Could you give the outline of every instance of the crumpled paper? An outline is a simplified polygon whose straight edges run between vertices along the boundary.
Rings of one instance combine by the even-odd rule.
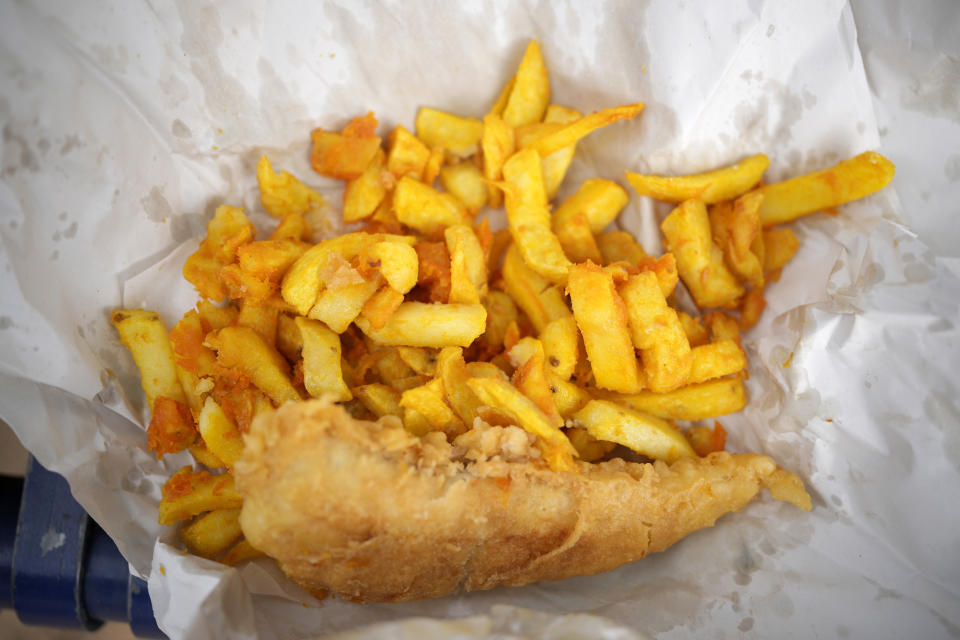
[[[511,615],[504,603],[546,614],[527,618],[544,630],[565,614],[588,613],[656,637],[943,637],[960,634],[960,514],[953,503],[960,487],[960,410],[950,364],[958,359],[960,285],[950,262],[937,257],[907,226],[894,189],[843,208],[840,216],[815,215],[793,226],[803,246],[769,294],[763,321],[743,340],[751,360],[748,410],[725,419],[731,449],[767,452],[806,480],[816,507],[810,515],[766,498],[660,554],[601,575],[405,604],[360,605],[338,599],[314,600],[263,559],[236,570],[181,553],[171,532],[155,524],[159,487],[188,458],[183,454],[157,461],[145,451],[143,399],[132,362],[109,325],[109,311],[124,305],[154,308],[172,325],[196,299],[179,270],[217,204],[243,205],[261,228],[270,223],[258,204],[253,165],[262,152],[338,202],[339,185],[313,175],[307,163],[308,131],[316,125],[338,127],[351,117],[373,109],[385,130],[411,122],[421,104],[480,117],[514,70],[529,37],[539,39],[549,67],[554,101],[586,111],[640,100],[648,105],[639,119],[595,133],[581,145],[560,197],[590,176],[622,180],[624,168],[673,174],[708,169],[762,151],[771,156],[770,181],[795,175],[892,142],[878,132],[885,81],[894,65],[880,35],[871,42],[869,76],[865,72],[853,12],[845,3],[663,2],[561,6],[521,2],[439,4],[387,3],[220,4],[182,1],[173,3],[46,4],[6,3],[0,10],[2,161],[0,189],[0,414],[42,464],[67,476],[74,494],[149,583],[158,621],[171,638],[305,638],[384,623],[348,637],[408,633],[434,618],[438,636],[479,620],[491,630]],[[658,248],[657,220],[667,209],[635,196],[617,224],[639,234],[650,251]],[[950,95],[950,73],[928,74],[916,95]],[[932,119],[948,141],[958,123]]]

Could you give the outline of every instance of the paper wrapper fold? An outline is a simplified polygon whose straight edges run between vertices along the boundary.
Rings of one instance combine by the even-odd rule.
[[[655,556],[598,576],[400,605],[358,605],[340,599],[314,600],[263,559],[236,570],[181,553],[171,532],[156,525],[156,507],[163,480],[188,459],[181,454],[159,462],[145,450],[143,401],[133,364],[109,324],[109,311],[120,306],[156,308],[171,325],[196,299],[179,270],[217,204],[242,205],[263,228],[270,224],[258,201],[253,165],[262,153],[339,202],[340,186],[309,171],[308,132],[315,126],[338,128],[355,115],[375,110],[385,132],[400,122],[410,128],[421,104],[481,117],[512,72],[529,38],[539,39],[549,67],[553,102],[585,111],[642,100],[647,106],[640,118],[599,131],[581,144],[560,198],[591,176],[623,181],[624,169],[671,173],[701,171],[763,151],[772,158],[768,181],[796,175],[882,145],[875,113],[890,122],[880,97],[896,67],[879,37],[872,43],[870,77],[865,72],[853,12],[845,3],[667,2],[556,5],[530,2],[460,3],[162,3],[130,3],[5,4],[0,10],[0,119],[3,131],[0,194],[0,414],[42,464],[67,476],[75,495],[149,584],[159,623],[172,637],[286,638],[311,636],[414,617],[421,619],[341,637],[427,637],[428,619],[456,619],[431,632],[477,637],[504,629],[554,629],[542,637],[633,637],[627,628],[664,638],[701,636],[942,637],[960,632],[960,404],[954,364],[960,360],[960,281],[910,230],[893,188],[841,210],[838,216],[815,215],[793,226],[803,246],[770,292],[762,322],[744,338],[751,361],[748,409],[724,420],[731,450],[766,452],[805,479],[816,504],[812,514],[766,499]],[[635,196],[617,224],[640,235],[649,251],[658,250],[657,223],[665,208]],[[949,95],[950,74],[929,76],[916,95]],[[944,119],[942,140],[955,140],[959,119]]]

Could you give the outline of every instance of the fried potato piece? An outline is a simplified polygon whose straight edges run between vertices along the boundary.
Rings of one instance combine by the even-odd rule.
[[[374,134],[378,123],[372,112],[364,116],[355,118],[347,125],[341,133],[330,132],[319,128],[314,130],[311,134],[313,145],[310,158],[312,166],[320,175],[345,180],[351,180],[360,177],[380,149],[381,139]]]
[[[761,287],[764,282],[763,264],[752,249],[757,238],[762,238],[758,209],[764,196],[755,191],[740,197],[732,203],[719,203],[709,209],[709,217],[712,234],[715,242],[723,251],[726,264],[739,279],[752,287]]]
[[[619,185],[609,180],[599,179],[588,179],[583,182],[578,190],[565,201],[555,212],[553,217],[555,225],[562,223],[564,219],[572,213],[580,211],[584,213],[589,223],[591,232],[597,234],[613,222],[628,202],[629,198],[627,192]]]
[[[561,379],[568,380],[574,372],[579,356],[579,335],[576,322],[572,314],[550,321],[539,334],[539,340],[542,344],[546,360],[551,372]]]
[[[344,402],[352,399],[352,395],[344,381],[341,368],[341,347],[339,335],[320,322],[297,316],[295,321],[302,337],[302,342],[304,385],[308,393],[313,397],[329,394],[335,401]]]
[[[370,412],[379,418],[388,415],[402,418],[403,410],[400,405],[401,393],[387,385],[379,383],[373,383],[353,388],[352,392]]]
[[[240,246],[253,240],[257,231],[240,208],[223,205],[217,208],[213,218],[207,225],[207,236],[201,243],[197,251],[190,255],[184,263],[183,275],[186,280],[195,286],[202,297],[217,301],[222,300],[227,294],[227,290],[219,277],[221,269],[233,261]]]
[[[400,306],[404,300],[404,295],[389,285],[383,285],[363,306],[360,315],[370,322],[371,327],[376,330],[382,329]]]
[[[675,256],[679,275],[700,308],[733,307],[745,291],[724,264],[722,251],[712,241],[708,215],[702,200],[687,200],[673,210],[661,224],[667,249]]]
[[[728,314],[721,312],[711,312],[703,315],[703,320],[710,330],[710,341],[717,342],[726,339],[731,339],[740,345],[740,333],[737,320]]]
[[[502,112],[502,120],[511,127],[518,127],[541,120],[549,102],[550,88],[547,69],[537,40],[530,40],[517,71],[510,83],[510,90]]]
[[[241,456],[243,449],[243,442],[242,437],[235,423],[223,410],[213,398],[208,396],[198,417],[198,428],[207,450],[228,467],[232,468],[237,459]]]
[[[431,304],[416,302],[404,302],[391,317],[385,326],[379,330],[374,330],[362,316],[356,319],[357,326],[376,343],[387,345],[399,345],[441,348],[445,346],[455,346],[468,347],[486,328],[486,311],[481,304]]]
[[[619,443],[641,454],[654,459],[672,462],[683,457],[694,457],[696,454],[684,436],[668,422],[662,419],[623,407],[607,400],[593,400],[575,414],[574,419],[597,439]]]
[[[247,327],[236,326],[224,328],[207,335],[204,345],[217,351],[217,361],[220,366],[228,370],[235,369],[248,379],[278,405],[288,401],[296,401],[302,399],[292,383],[289,374],[289,366],[284,358],[254,330]]]
[[[203,558],[214,559],[241,538],[242,534],[239,522],[240,508],[214,510],[200,517],[179,532],[180,538],[192,553]]]
[[[695,347],[700,346],[709,342],[709,332],[703,325],[700,318],[695,318],[684,312],[678,312],[678,317],[683,327],[691,347]]]
[[[869,151],[839,163],[833,167],[781,182],[765,185],[757,190],[764,196],[758,212],[764,228],[793,220],[805,215],[838,206],[867,196],[881,189],[890,183],[895,173],[895,165],[878,153]]]
[[[633,346],[640,350],[646,387],[655,392],[664,392],[674,390],[687,382],[692,361],[691,350],[685,333],[675,310],[668,305],[654,273],[647,271],[630,277],[618,290],[625,304]]]
[[[517,367],[510,382],[537,406],[554,426],[562,427],[564,422],[558,411],[553,397],[555,392],[550,379],[552,375],[545,369],[545,357],[542,343],[538,340],[531,338],[524,338],[521,342],[527,341],[531,346],[529,353],[525,354],[521,362],[516,362]],[[512,361],[514,361],[513,354],[519,348],[519,342],[510,352]]]
[[[450,257],[450,271],[451,285],[449,301],[453,303],[476,304],[487,294],[487,269],[483,250],[477,237],[472,228],[467,225],[455,225],[444,230],[445,241]]]
[[[449,226],[468,223],[471,217],[465,205],[451,194],[438,192],[429,186],[405,176],[398,181],[393,197],[393,207],[399,221],[411,228],[427,235]]]
[[[529,267],[524,261],[519,250],[515,244],[511,244],[506,252],[502,270],[506,291],[517,305],[525,314],[537,330],[541,331],[552,320],[570,315],[570,310],[567,306],[561,288],[550,283]]]
[[[256,549],[245,539],[241,539],[233,545],[219,561],[228,566],[235,566],[253,559],[264,556],[264,553]]]
[[[736,373],[744,369],[747,363],[745,354],[736,341],[729,339],[724,339],[716,342],[696,347],[691,350],[692,359],[689,382],[693,384]]]
[[[578,141],[596,130],[618,121],[626,119],[632,119],[642,111],[644,105],[641,103],[603,109],[598,112],[594,112],[574,121],[564,125],[553,132],[539,138],[531,146],[540,156],[545,157]]]
[[[781,268],[793,257],[799,246],[799,241],[791,229],[787,228],[776,228],[762,231],[763,242],[765,247],[765,254],[763,266],[765,272],[771,272]]]
[[[282,219],[274,231],[269,237],[270,240],[290,240],[305,241],[310,239],[311,231],[310,226],[302,214],[289,214]]]
[[[472,375],[467,368],[463,356],[462,347],[444,347],[437,355],[436,374],[442,383],[444,397],[457,415],[468,428],[474,424],[474,419],[480,416],[479,410],[484,405],[467,384]]]
[[[565,284],[571,262],[564,253],[558,239],[552,231],[539,157],[529,149],[515,153],[503,166],[504,182],[500,183],[504,190],[509,228],[515,244],[529,267],[545,278],[556,284]]]
[[[439,176],[444,189],[462,202],[471,213],[475,215],[477,211],[487,203],[488,195],[488,186],[484,181],[484,175],[474,162],[467,161],[452,165],[448,165],[441,168],[439,172]]]
[[[461,457],[439,437],[418,438],[404,433],[396,418],[386,418],[376,423],[353,421],[341,407],[314,401],[282,408],[269,420],[259,420],[249,436],[244,458],[236,467],[237,483],[245,496],[241,524],[250,544],[276,558],[285,573],[307,589],[329,589],[345,597],[370,601],[409,601],[442,596],[459,589],[476,590],[598,573],[665,549],[688,534],[711,525],[725,513],[739,511],[765,488],[809,510],[810,502],[796,476],[781,471],[768,456],[719,453],[667,463],[641,464],[613,460],[596,465],[578,464],[580,474],[549,471],[537,457],[519,458],[517,462],[473,463],[468,456],[480,453],[470,449]],[[329,552],[325,563],[314,559]],[[320,509],[317,495],[325,496]]]
[[[544,185],[548,200],[552,200],[556,195],[570,165],[576,150],[576,143],[572,143],[542,158],[542,166]],[[567,124],[575,121],[583,116],[580,112],[574,109],[551,104],[547,108],[544,118],[545,123]]]
[[[308,187],[287,171],[275,172],[267,156],[263,155],[258,162],[256,172],[261,202],[264,207],[272,216],[282,218],[292,214],[302,214],[312,210],[326,209],[327,203],[324,197]]]
[[[686,200],[697,199],[707,204],[733,199],[745,193],[758,183],[769,164],[769,158],[763,154],[757,154],[730,166],[704,173],[674,177],[647,175],[626,171],[626,178],[638,193],[660,201],[678,204]]]
[[[387,145],[386,166],[387,170],[397,179],[407,176],[417,180],[422,180],[431,155],[430,149],[419,139],[399,124],[388,137]]]
[[[664,419],[693,421],[716,417],[740,411],[746,404],[746,398],[743,382],[738,378],[723,378],[695,384],[691,384],[666,393],[655,393],[651,391],[641,391],[635,394],[617,394],[604,392],[601,397],[634,410]]]
[[[347,182],[343,196],[343,210],[342,215],[345,223],[352,223],[370,217],[384,200],[387,192],[383,174],[384,170],[384,154],[382,150],[378,150],[364,170],[359,176]],[[396,169],[400,171],[410,170],[407,164]],[[391,170],[391,166],[387,165],[386,170]]]
[[[369,279],[362,279],[358,282],[338,287],[329,287],[323,290],[317,298],[316,302],[307,314],[309,318],[321,321],[336,333],[343,333],[354,320],[358,319],[364,307],[373,297],[383,284],[383,279],[378,273]]]
[[[422,107],[418,112],[415,125],[418,138],[428,147],[433,148],[440,147],[458,156],[466,156],[472,154],[476,150],[483,133],[483,122],[475,118],[458,116],[427,107]]]
[[[195,472],[189,467],[184,467],[168,479],[162,490],[162,497],[159,507],[159,524],[168,525],[207,511],[237,508],[242,505],[243,498],[235,489],[233,476],[229,473],[213,475],[206,471]]]
[[[569,471],[575,467],[573,460],[577,455],[576,450],[556,424],[531,400],[510,383],[494,378],[472,378],[466,383],[483,403],[494,408],[512,418],[518,426],[538,437],[549,450],[544,452],[549,466],[556,471]]]
[[[749,290],[741,301],[740,311],[741,315],[739,325],[741,331],[747,331],[755,326],[759,320],[762,312],[766,305],[763,286]]]
[[[514,130],[496,115],[491,113],[486,115],[483,120],[484,129],[481,140],[481,147],[483,158],[483,173],[488,183],[488,202],[491,207],[499,207],[502,202],[502,191],[492,183],[502,180],[502,170],[504,162],[515,152]]]
[[[612,231],[596,234],[595,240],[602,257],[604,266],[616,262],[625,262],[631,265],[636,265],[649,257],[643,248],[629,232],[623,231]]]
[[[578,451],[580,459],[584,462],[596,462],[602,458],[616,447],[616,443],[596,439],[585,429],[578,427],[567,428],[566,433],[571,442]]]
[[[173,351],[164,322],[156,312],[139,309],[120,309],[111,313],[111,321],[118,332],[122,343],[129,349],[140,374],[141,384],[145,392],[148,407],[153,408],[157,398],[162,396],[184,404],[187,401],[176,370]]]
[[[417,284],[419,272],[419,258],[416,250],[409,244],[387,240],[370,244],[361,250],[360,258],[369,268],[378,270],[389,285],[401,294],[406,294]]]
[[[626,307],[615,286],[612,276],[592,262],[574,265],[570,270],[570,278],[567,287],[576,321],[583,339],[587,356],[598,387],[628,393],[639,391],[642,386],[637,360],[628,327],[628,319]]]
[[[440,380],[436,379],[426,384],[409,389],[402,393],[399,406],[406,409],[404,423],[408,430],[416,435],[423,435],[429,431],[442,431],[452,438],[466,430],[465,426],[451,408],[444,402],[444,387]],[[424,424],[416,417],[422,417],[425,421],[428,429],[424,430]],[[407,420],[408,413],[415,419]]]
[[[727,433],[723,427],[719,422],[715,422],[715,428],[711,428],[702,426],[696,426],[688,429],[685,435],[698,456],[705,456],[718,451],[723,451],[725,446]]]
[[[192,445],[197,436],[197,430],[189,408],[184,404],[164,396],[158,396],[154,403],[150,422],[147,431],[147,441],[148,449],[155,452],[159,458],[168,453],[176,453],[183,450]]]

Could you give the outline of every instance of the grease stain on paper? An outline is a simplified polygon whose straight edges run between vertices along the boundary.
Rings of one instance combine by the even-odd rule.
[[[960,58],[943,55],[928,72],[920,77],[911,85],[902,89],[900,98],[902,107],[920,112],[932,117],[944,117],[960,123]]]
[[[154,222],[161,222],[173,216],[173,209],[163,194],[163,188],[167,185],[162,185],[153,187],[148,195],[140,200],[142,206],[149,219]]]

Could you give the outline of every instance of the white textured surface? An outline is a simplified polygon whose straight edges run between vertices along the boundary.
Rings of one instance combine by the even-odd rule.
[[[251,2],[221,6],[187,1],[153,7],[140,3],[0,5],[0,116],[3,128],[0,202],[0,412],[42,463],[67,475],[77,496],[149,582],[161,624],[178,637],[299,637],[411,616],[468,617],[505,602],[550,613],[591,612],[660,637],[946,637],[960,632],[960,514],[950,500],[960,492],[960,411],[950,363],[957,361],[960,284],[950,273],[958,237],[952,159],[957,136],[954,5],[919,5],[915,15],[896,16],[897,3],[851,8],[841,3],[701,2],[562,7],[521,2],[447,4],[285,3],[282,10]],[[844,209],[840,217],[815,216],[796,225],[804,247],[770,293],[768,312],[746,341],[752,359],[751,408],[726,422],[734,449],[767,451],[808,481],[817,508],[809,515],[767,499],[658,555],[600,576],[402,605],[357,605],[339,600],[313,601],[263,561],[236,572],[157,544],[156,502],[163,479],[187,459],[181,456],[159,463],[144,451],[142,429],[123,418],[142,415],[134,367],[109,328],[108,311],[123,304],[148,304],[173,321],[192,303],[193,293],[179,278],[179,266],[215,205],[225,201],[258,213],[253,166],[261,152],[336,197],[336,185],[312,175],[305,160],[311,126],[335,126],[372,108],[386,127],[411,123],[421,103],[469,115],[484,114],[531,36],[542,41],[556,101],[585,111],[640,100],[648,107],[637,121],[599,132],[582,144],[565,188],[589,176],[620,179],[624,168],[677,172],[700,170],[762,150],[772,156],[771,179],[821,167],[879,144],[901,166],[895,183],[907,210],[892,190]],[[655,246],[655,207],[635,197],[621,221]],[[857,42],[857,25],[863,25],[866,69]]]

